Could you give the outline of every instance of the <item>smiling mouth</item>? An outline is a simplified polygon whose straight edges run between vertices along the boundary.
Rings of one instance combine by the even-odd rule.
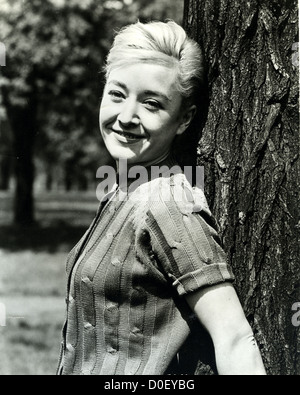
[[[132,141],[138,141],[144,138],[144,136],[136,135],[128,132],[124,132],[115,130],[112,131],[119,136],[120,136],[127,140]]]

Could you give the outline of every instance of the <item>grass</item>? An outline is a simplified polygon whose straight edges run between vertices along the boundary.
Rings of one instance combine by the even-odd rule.
[[[0,375],[55,375],[59,355],[60,335],[65,313],[64,309],[65,289],[66,280],[65,275],[65,262],[69,251],[86,230],[95,214],[98,204],[94,194],[41,194],[36,197],[36,215],[37,223],[30,227],[18,227],[11,225],[12,217],[12,196],[8,193],[0,193],[0,302],[6,307],[6,327],[0,327]]]
[[[57,363],[59,352],[60,333],[64,316],[64,309],[63,298],[56,297],[38,297],[26,296],[24,297],[6,297],[2,299],[6,306],[7,310],[7,320],[6,327],[0,329],[1,337],[0,348],[1,356],[0,375],[54,375]]]

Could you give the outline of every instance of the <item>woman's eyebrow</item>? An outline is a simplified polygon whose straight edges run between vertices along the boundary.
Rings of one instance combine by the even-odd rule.
[[[121,82],[116,80],[111,80],[113,81],[109,81],[108,85],[112,84],[118,86],[122,89],[127,91],[128,90],[126,85]]]
[[[156,91],[148,90],[143,93],[146,95],[147,95],[159,97],[165,100],[166,101],[171,102],[171,98],[169,98],[166,94]]]
[[[143,92],[143,95],[152,96],[158,97],[168,102],[169,102],[173,101],[165,94],[161,92],[152,90],[147,90]],[[124,90],[124,91],[128,91],[127,85],[117,80],[111,80],[113,81],[109,81],[108,85],[112,84],[117,86]]]

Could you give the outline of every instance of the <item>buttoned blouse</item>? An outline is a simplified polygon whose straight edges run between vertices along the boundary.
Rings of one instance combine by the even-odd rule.
[[[192,322],[195,318],[185,300],[184,296],[203,288],[226,282],[234,281],[233,273],[227,263],[226,256],[219,239],[215,222],[208,207],[202,190],[191,186],[182,172],[172,175],[162,176],[139,185],[129,193],[116,185],[101,203],[96,217],[88,231],[69,255],[67,263],[67,275],[68,281],[66,319],[63,334],[59,373],[63,375],[164,375],[191,334]]]

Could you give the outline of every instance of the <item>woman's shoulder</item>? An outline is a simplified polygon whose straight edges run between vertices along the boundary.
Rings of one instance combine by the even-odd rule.
[[[193,187],[187,177],[183,172],[176,172],[172,174],[165,174],[160,177],[151,178],[148,182],[141,185],[137,189],[134,194],[137,203],[140,203],[147,207],[147,210],[151,212],[154,216],[158,215],[167,214],[177,215],[179,214],[186,215],[198,212],[205,211],[210,215],[210,211],[203,190],[199,187]]]

